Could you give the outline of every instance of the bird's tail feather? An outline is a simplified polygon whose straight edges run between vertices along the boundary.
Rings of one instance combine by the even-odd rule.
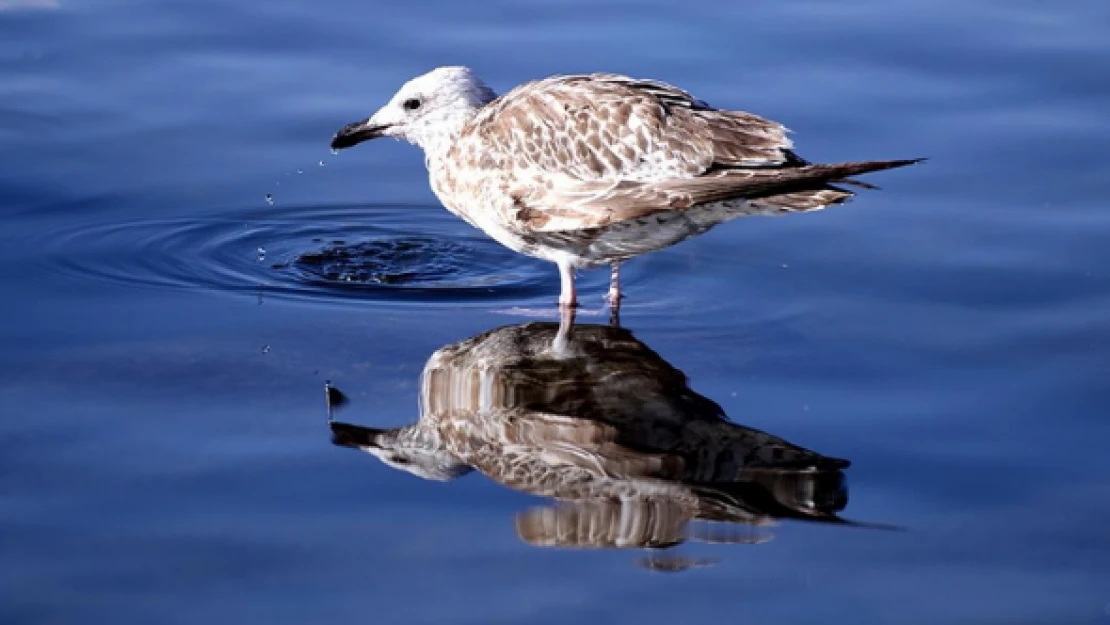
[[[786,170],[778,170],[772,180],[763,181],[762,190],[757,183],[747,195],[753,205],[774,212],[797,212],[821,209],[827,206],[841,204],[856,194],[830,183],[837,183],[850,185],[865,189],[874,190],[878,187],[850,178],[862,174],[916,164],[926,159],[909,159],[907,160],[872,161],[818,165],[807,165]]]

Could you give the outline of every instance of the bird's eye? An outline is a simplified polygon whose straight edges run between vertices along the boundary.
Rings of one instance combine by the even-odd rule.
[[[416,98],[411,98],[404,101],[403,105],[404,109],[411,111],[415,111],[421,107],[421,101]]]

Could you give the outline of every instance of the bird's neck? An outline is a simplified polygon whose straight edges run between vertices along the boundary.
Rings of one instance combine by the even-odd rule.
[[[480,110],[480,106],[461,106],[448,111],[425,124],[422,131],[416,134],[413,138],[415,143],[424,150],[426,162],[431,169],[434,164],[443,162],[449,151],[470,121],[474,119]]]
[[[430,168],[433,162],[439,162],[443,160],[468,123],[477,115],[478,109],[465,109],[452,111],[433,121],[424,125],[424,130],[413,137],[413,143],[419,145],[424,152],[424,158]]]

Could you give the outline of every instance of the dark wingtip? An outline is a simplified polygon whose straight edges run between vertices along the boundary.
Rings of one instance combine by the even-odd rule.
[[[899,161],[894,161],[899,164],[895,167],[905,166],[927,162],[931,157],[917,157],[919,158],[907,159]]]
[[[851,177],[918,164],[928,160],[927,158],[916,158],[912,159],[906,159],[882,161],[868,161],[809,166],[799,169],[799,173],[807,169],[818,177],[822,177],[835,182],[842,182]],[[807,176],[802,174],[803,179]]]
[[[884,161],[864,162],[859,165],[870,165],[874,166],[869,171],[877,171],[898,168],[922,163],[928,160],[927,156],[922,158],[903,159]]]

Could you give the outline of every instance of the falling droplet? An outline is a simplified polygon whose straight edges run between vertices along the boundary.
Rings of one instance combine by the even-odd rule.
[[[264,247],[260,246],[257,249],[257,257],[260,262],[265,260],[266,255],[266,251]]]
[[[339,151],[333,148],[329,150],[331,151],[330,152],[333,156],[338,155]]]
[[[321,159],[318,163],[318,166],[322,167],[325,166],[325,162],[322,160]]]
[[[267,343],[267,345],[263,345],[262,349],[262,353],[265,354],[269,352],[270,351],[270,347]]]
[[[268,193],[265,195],[265,199],[268,204],[272,206],[274,203],[274,199],[272,195]]]
[[[295,172],[298,174],[303,174],[303,170],[299,169]]]

